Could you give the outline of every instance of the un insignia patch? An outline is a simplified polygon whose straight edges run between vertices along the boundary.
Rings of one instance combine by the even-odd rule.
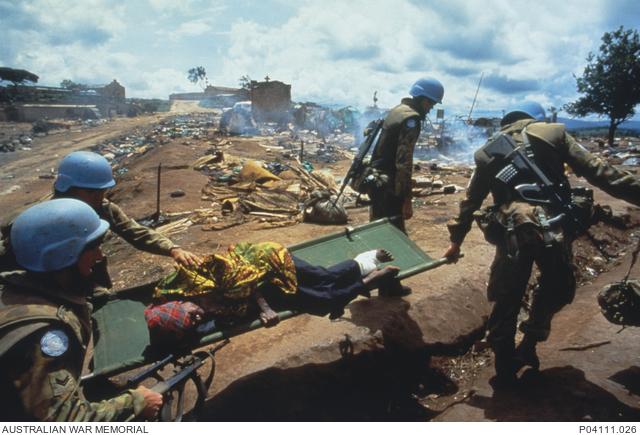
[[[63,330],[55,329],[46,332],[41,339],[40,343],[42,353],[48,356],[55,357],[60,356],[66,352],[69,346],[69,339],[67,335]]]

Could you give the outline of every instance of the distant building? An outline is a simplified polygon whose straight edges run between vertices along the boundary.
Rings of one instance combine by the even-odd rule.
[[[123,100],[126,98],[125,93],[125,89],[115,78],[112,82],[106,85],[90,86],[88,90],[94,90],[98,95],[115,100]]]
[[[202,101],[206,107],[215,107],[220,108],[227,107],[231,107],[237,102],[249,100],[249,93],[246,89],[216,86],[208,85],[203,92],[183,93],[174,93],[169,96],[169,100],[189,100]]]
[[[255,120],[259,122],[282,122],[287,120],[289,115],[289,110],[291,106],[291,85],[279,81],[267,80],[262,82],[252,81],[250,93],[252,104],[252,113]]]
[[[31,122],[40,119],[67,118],[78,119],[78,118],[87,119],[106,116],[110,116],[115,113],[127,113],[126,93],[125,89],[115,78],[110,84],[86,86],[82,89],[68,89],[60,87],[32,86],[23,85],[6,87],[0,87],[0,109],[3,113],[0,118],[11,121]]]
[[[204,93],[205,97],[214,97],[222,95],[235,95],[245,100],[248,98],[248,90],[241,88],[235,88],[216,86],[212,86],[210,85],[205,88]]]
[[[24,104],[15,106],[15,118],[10,120],[22,122],[32,122],[43,119],[96,119],[101,117],[101,113],[95,105],[50,104]]]

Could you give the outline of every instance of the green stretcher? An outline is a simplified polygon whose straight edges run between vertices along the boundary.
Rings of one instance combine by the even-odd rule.
[[[150,338],[143,312],[154,284],[120,292],[117,299],[109,300],[101,306],[97,306],[93,316],[94,336],[94,350],[91,367],[91,373],[83,377],[83,382],[98,377],[110,377],[161,360],[164,355],[158,355],[157,350],[151,353]],[[448,263],[446,259],[435,260],[422,251],[418,246],[386,219],[382,219],[311,240],[291,246],[289,250],[298,257],[312,264],[327,267],[348,259],[352,259],[358,254],[368,250],[384,248],[393,255],[395,261],[388,263],[400,267],[398,278],[403,279]],[[221,341],[248,331],[262,327],[259,319],[224,330],[219,330],[204,336],[192,343],[191,349],[195,349]],[[290,310],[277,313],[282,321],[298,314]],[[134,295],[132,299],[123,299],[123,295]],[[134,296],[141,293],[147,295],[141,299]]]

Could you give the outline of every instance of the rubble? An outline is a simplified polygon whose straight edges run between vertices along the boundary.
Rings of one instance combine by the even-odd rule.
[[[132,133],[96,144],[92,150],[101,154],[111,162],[114,172],[119,175],[127,172],[125,159],[144,154],[158,145],[166,144],[173,140],[179,139],[189,139],[199,140],[208,138],[209,132],[215,126],[213,116],[205,114],[192,114],[188,116],[182,115],[164,119],[152,127],[137,129]],[[183,144],[188,145],[188,141],[184,140]]]
[[[243,223],[256,218],[262,222],[277,223],[284,225],[294,224],[302,220],[303,205],[313,190],[330,190],[332,185],[327,180],[327,176],[309,173],[302,164],[296,161],[275,164],[249,160],[244,161],[227,155],[223,161],[209,164],[207,159],[200,159],[195,166],[210,176],[210,181],[202,190],[202,198],[213,202],[211,209],[198,211],[195,222],[203,225],[203,230],[218,230]],[[269,171],[267,167],[277,167],[282,178]]]

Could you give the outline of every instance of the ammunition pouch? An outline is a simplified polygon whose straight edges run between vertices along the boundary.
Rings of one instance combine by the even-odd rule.
[[[539,206],[534,207],[525,203],[513,203],[504,206],[495,205],[474,213],[474,217],[486,240],[492,244],[505,246],[510,259],[518,256],[521,247],[542,242],[547,247],[551,247],[561,240],[562,235],[561,226],[563,219],[562,215],[555,216],[550,218],[545,210]]]
[[[593,224],[597,221],[596,208],[594,207],[593,190],[585,187],[571,188],[571,208],[574,215],[580,224],[580,228],[566,228],[571,233],[577,235],[583,234]]]
[[[497,217],[498,207],[488,207],[488,208],[474,212],[473,216],[478,226],[483,233],[486,241],[494,245],[498,244],[504,240],[506,232],[506,228]]]
[[[513,216],[507,216],[506,219],[501,219],[499,215],[501,213],[499,207],[493,206],[480,211],[474,212],[474,217],[485,238],[486,241],[494,245],[502,245],[506,246],[507,254],[509,258],[514,259],[519,255],[519,247],[518,238],[516,232],[516,226],[514,222]]]
[[[516,227],[513,216],[506,216],[506,219],[500,219],[500,212],[499,208],[494,206],[483,210],[484,211],[474,213],[474,218],[482,231],[486,240],[493,245],[501,245],[505,246],[508,257],[513,260],[519,256],[519,246],[518,237],[516,231]]]
[[[374,190],[382,190],[388,183],[388,176],[369,164],[364,164],[361,171],[353,176],[350,185],[355,191],[361,194],[369,194]]]

